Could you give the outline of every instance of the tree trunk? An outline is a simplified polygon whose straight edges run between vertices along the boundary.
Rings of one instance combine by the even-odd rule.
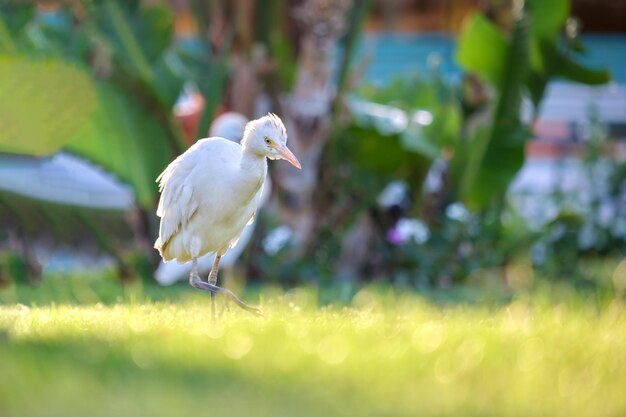
[[[313,203],[313,195],[318,183],[320,158],[328,139],[331,121],[331,105],[335,95],[335,89],[331,73],[332,55],[340,36],[345,32],[347,14],[353,0],[307,0],[296,9],[294,15],[301,26],[302,35],[299,47],[298,71],[293,92],[281,98],[282,115],[289,135],[289,145],[301,162],[302,169],[298,170],[288,164],[276,164],[276,183],[281,206],[282,221],[293,229],[295,242],[302,247],[310,240],[315,218]]]

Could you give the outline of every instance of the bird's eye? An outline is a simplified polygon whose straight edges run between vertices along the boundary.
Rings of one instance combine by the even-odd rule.
[[[271,145],[272,141],[267,137],[264,138],[266,144],[269,145]]]

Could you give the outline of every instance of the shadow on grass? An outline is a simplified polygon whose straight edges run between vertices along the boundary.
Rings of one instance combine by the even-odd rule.
[[[236,363],[207,358],[207,362],[195,368],[184,360],[168,359],[150,353],[152,349],[159,350],[158,340],[153,338],[155,345],[148,349],[126,344],[111,344],[101,340],[67,340],[50,342],[15,340],[9,344],[6,335],[0,343],[0,357],[12,359],[3,363],[0,384],[0,414],[7,417],[52,416],[162,416],[223,415],[252,416],[337,415],[337,410],[313,397],[310,391],[295,388],[289,381],[265,383],[257,378],[251,378]]]

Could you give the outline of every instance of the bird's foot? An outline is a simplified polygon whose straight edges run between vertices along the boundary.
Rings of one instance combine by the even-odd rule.
[[[202,284],[206,284],[206,282],[203,282],[199,275],[195,273],[192,272],[189,277],[189,284],[194,288],[202,290],[208,290],[202,287]]]
[[[216,293],[221,293],[225,296],[227,301],[231,301],[238,305],[241,308],[253,314],[258,316],[262,316],[261,310],[257,308],[248,305],[235,295],[232,291],[207,282],[202,281],[198,276],[190,276],[190,285],[195,288],[200,290],[209,291],[212,295]]]

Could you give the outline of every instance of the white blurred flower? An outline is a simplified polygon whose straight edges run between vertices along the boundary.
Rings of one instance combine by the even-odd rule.
[[[611,230],[613,236],[626,239],[626,218],[624,217],[619,217],[615,222]]]
[[[609,228],[616,217],[616,208],[611,200],[606,198],[602,200],[597,209],[596,216],[597,223],[602,227]]]
[[[447,162],[441,158],[437,158],[431,166],[427,173],[424,183],[424,188],[427,193],[435,193],[441,191],[444,185],[443,177],[447,169]]]
[[[545,242],[537,242],[531,246],[530,251],[530,256],[534,265],[541,265],[545,263],[547,258],[547,248]]]
[[[550,240],[553,242],[557,241],[563,237],[567,232],[567,228],[564,224],[560,223],[557,223],[552,229],[550,235]]]
[[[378,205],[383,208],[388,208],[396,205],[400,205],[406,196],[408,191],[408,186],[406,182],[402,181],[392,181],[385,187],[378,197],[377,200]]]
[[[597,242],[597,232],[594,225],[592,221],[586,221],[581,228],[578,233],[577,238],[577,243],[579,248],[583,250],[589,249],[593,247]]]
[[[459,203],[460,202],[456,202],[449,205],[446,209],[446,215],[449,219],[454,220],[461,222],[466,222],[470,220],[470,214],[463,204]]]
[[[293,235],[292,230],[287,225],[282,225],[274,229],[269,232],[262,242],[263,249],[270,255],[274,255],[283,248],[286,247],[285,246]]]
[[[430,237],[430,232],[427,226],[422,222],[420,220],[408,218],[401,218],[396,224],[394,228],[390,229],[387,237],[389,242],[393,244],[402,244],[407,243],[412,240],[414,242],[418,244],[424,244]]]

